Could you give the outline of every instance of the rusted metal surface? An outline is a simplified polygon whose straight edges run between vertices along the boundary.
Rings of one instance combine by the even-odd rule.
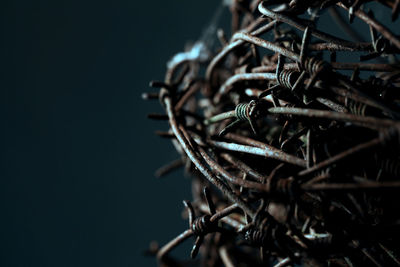
[[[391,0],[377,1],[317,1],[295,0],[287,1],[224,1],[232,15],[232,34],[229,40],[222,28],[213,33],[220,41],[220,48],[207,47],[205,40],[198,41],[188,51],[177,54],[169,63],[164,81],[152,82],[151,86],[161,90],[143,94],[145,100],[159,99],[166,114],[148,114],[149,119],[168,121],[170,131],[155,133],[171,140],[182,157],[156,171],[159,177],[183,166],[192,179],[193,204],[184,200],[190,227],[161,248],[153,246],[152,250],[161,266],[186,265],[169,254],[174,248],[190,237],[196,237],[191,257],[201,254],[200,266],[291,266],[295,265],[324,266],[399,266],[400,211],[397,207],[400,193],[400,65],[398,61],[400,41],[394,32],[398,28],[382,24],[372,11],[363,11],[363,4],[368,3],[376,8],[389,7],[394,21],[398,17],[400,1]],[[323,16],[331,16],[352,41],[319,29],[318,20]],[[370,30],[371,42],[363,40],[350,23],[356,19],[365,24]],[[337,61],[341,53],[360,54],[360,62]],[[348,12],[349,20],[341,16],[342,11]]]

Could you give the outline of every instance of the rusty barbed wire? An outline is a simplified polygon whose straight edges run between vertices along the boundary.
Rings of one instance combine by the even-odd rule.
[[[181,157],[159,169],[156,173],[159,177],[183,167],[192,180],[193,201],[184,201],[189,222],[189,228],[163,246],[152,245],[149,254],[157,256],[160,266],[193,266],[186,260],[179,260],[169,254],[174,248],[192,236],[196,239],[190,256],[194,259],[200,252],[200,260],[191,263],[206,266],[400,266],[400,210],[398,206],[400,187],[400,66],[399,62],[400,40],[397,30],[400,0],[365,1],[357,0],[280,0],[231,0],[224,3],[216,12],[221,15],[221,8],[228,8],[232,14],[231,39],[227,39],[227,31],[217,28],[215,24],[188,51],[176,54],[168,64],[165,80],[151,82],[151,86],[161,90],[143,94],[145,100],[158,99],[165,110],[165,114],[151,113],[149,119],[168,121],[171,130],[155,132],[159,136],[171,139]],[[321,29],[319,21],[330,16],[344,35],[336,36]],[[365,24],[369,31],[363,34],[352,27],[353,20]],[[377,14],[378,10],[390,16],[394,25],[385,25]],[[219,39],[220,45],[209,46]]]

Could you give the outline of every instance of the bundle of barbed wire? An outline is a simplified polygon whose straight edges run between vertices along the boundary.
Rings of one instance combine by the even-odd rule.
[[[191,176],[193,200],[184,202],[189,227],[162,247],[153,246],[152,251],[162,266],[187,266],[194,263],[209,266],[400,266],[400,179],[399,143],[400,139],[400,66],[398,62],[400,39],[393,31],[400,31],[397,18],[400,4],[399,0],[363,1],[315,1],[299,0],[285,1],[234,0],[225,2],[231,11],[232,35],[228,41],[223,30],[216,31],[220,44],[215,47],[207,47],[204,38],[193,45],[188,51],[176,54],[169,64],[164,82],[151,81],[151,87],[160,88],[160,92],[144,94],[145,99],[159,99],[167,114],[149,114],[150,118],[169,120],[170,131],[156,133],[171,140],[182,158],[156,172],[160,176],[182,165]],[[196,238],[190,256],[198,260],[178,260],[169,253],[189,237]],[[327,16],[337,23],[327,28],[342,32],[342,37],[320,30],[319,22]],[[377,11],[392,18],[386,26],[373,15]],[[354,28],[353,22],[365,25],[366,33],[360,27]]]

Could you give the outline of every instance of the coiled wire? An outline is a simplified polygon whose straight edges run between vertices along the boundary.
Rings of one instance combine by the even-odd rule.
[[[279,85],[288,89],[293,89],[295,82],[298,78],[300,75],[301,74],[297,71],[289,69],[284,69],[278,73],[277,77],[277,81]]]
[[[197,235],[205,235],[208,233],[214,232],[216,228],[217,225],[216,222],[214,222],[210,221],[211,216],[209,215],[205,215],[195,219],[192,224],[192,231]]]
[[[352,114],[364,116],[366,115],[366,111],[368,106],[366,104],[352,100],[353,99],[346,98],[345,105]]]
[[[330,65],[325,61],[318,59],[315,57],[309,57],[305,59],[304,62],[301,67],[308,73],[311,75],[315,74],[318,70],[319,71],[330,68]]]
[[[241,103],[236,106],[235,111],[236,118],[241,121],[248,121],[250,119],[249,116],[249,112],[250,104],[248,103]]]

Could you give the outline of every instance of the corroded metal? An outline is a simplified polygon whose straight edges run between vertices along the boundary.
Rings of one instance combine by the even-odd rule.
[[[223,1],[232,14],[232,34],[229,41],[221,28],[213,34],[219,39],[221,47],[208,47],[204,38],[197,42],[187,51],[176,55],[168,64],[165,80],[150,83],[160,91],[143,94],[145,100],[159,99],[167,114],[152,113],[147,117],[168,122],[171,130],[155,134],[171,139],[182,157],[156,171],[157,176],[163,176],[182,166],[192,179],[193,202],[185,201],[190,227],[161,248],[152,246],[152,253],[156,255],[160,265],[184,266],[185,262],[174,259],[169,252],[191,236],[197,237],[190,257],[201,254],[201,266],[301,266],[388,266],[399,265],[400,217],[398,206],[400,183],[398,176],[400,172],[400,66],[398,59],[400,48],[400,38],[395,34],[396,26],[384,25],[372,12],[385,6],[393,10],[389,16],[397,23],[400,1],[394,0],[370,1],[353,0],[333,1],[284,0],[280,1]],[[321,29],[318,22],[322,16],[331,16],[346,35],[336,36]],[[359,20],[369,28],[370,42],[352,27],[352,20]],[[360,55],[360,62],[338,61],[342,53]],[[343,12],[347,12],[349,19],[343,18]]]

